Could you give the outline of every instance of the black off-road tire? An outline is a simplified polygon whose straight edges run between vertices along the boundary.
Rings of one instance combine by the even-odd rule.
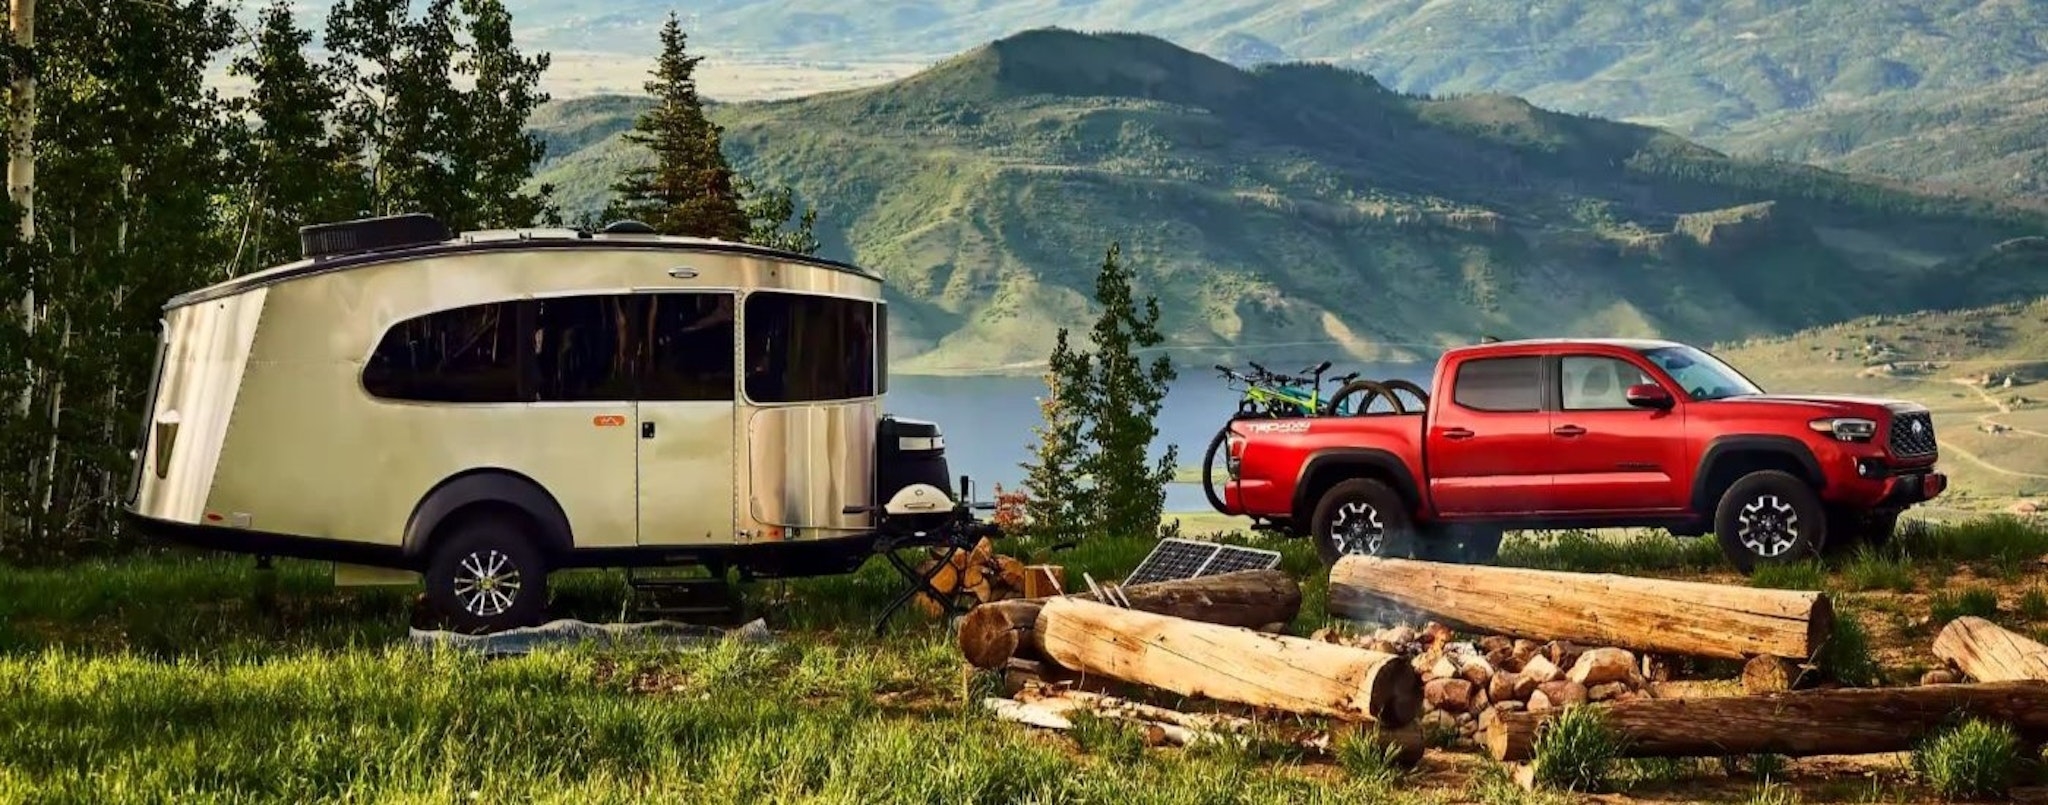
[[[1874,549],[1882,548],[1889,544],[1899,529],[1899,522],[1902,512],[1898,510],[1879,510],[1859,512],[1847,512],[1831,516],[1827,550],[1853,551],[1858,545],[1867,545]]]
[[[1417,534],[1405,502],[1393,489],[1383,482],[1373,479],[1354,478],[1337,483],[1325,492],[1316,505],[1310,524],[1310,531],[1318,556],[1327,567],[1348,553],[1365,553],[1371,555],[1412,559],[1417,541]],[[1366,546],[1353,545],[1357,540],[1369,540]],[[1360,526],[1360,532],[1348,531],[1355,524]]]
[[[1740,573],[1749,574],[1759,565],[1796,563],[1819,557],[1827,538],[1827,512],[1817,494],[1800,478],[1779,470],[1762,470],[1741,476],[1723,493],[1716,508],[1715,533],[1728,560]]]
[[[425,572],[427,602],[449,630],[467,634],[482,634],[535,625],[543,614],[546,600],[548,571],[544,556],[525,529],[514,519],[502,517],[477,517],[461,523],[446,538],[438,541]]]

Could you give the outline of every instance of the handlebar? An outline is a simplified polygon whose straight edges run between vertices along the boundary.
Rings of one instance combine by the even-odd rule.
[[[1329,361],[1325,360],[1318,365],[1302,370],[1304,375],[1318,375],[1330,369],[1333,364]]]
[[[1270,375],[1272,373],[1260,364],[1253,361],[1247,361],[1248,365],[1252,367],[1257,372],[1264,375]]]

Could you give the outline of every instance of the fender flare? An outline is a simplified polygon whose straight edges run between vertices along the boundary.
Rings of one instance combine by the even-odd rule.
[[[555,554],[566,553],[573,548],[572,534],[565,512],[556,499],[534,480],[511,470],[489,468],[465,471],[442,481],[422,497],[407,520],[402,544],[404,557],[415,560],[423,558],[436,531],[453,515],[474,504],[503,504],[522,512],[536,527],[536,536],[544,553]]]
[[[1413,511],[1420,511],[1422,498],[1414,476],[1397,455],[1382,448],[1334,447],[1316,450],[1304,461],[1295,481],[1291,511],[1299,522],[1305,522],[1317,501],[1309,498],[1310,482],[1320,474],[1333,470],[1341,472],[1346,469],[1372,469],[1373,475],[1384,476]]]
[[[1754,434],[1723,435],[1711,440],[1697,462],[1693,479],[1691,499],[1695,511],[1710,512],[1716,502],[1714,498],[1715,490],[1708,487],[1716,465],[1734,453],[1764,453],[1791,459],[1800,467],[1803,478],[1818,491],[1826,487],[1827,476],[1810,448],[1797,438],[1780,435]]]

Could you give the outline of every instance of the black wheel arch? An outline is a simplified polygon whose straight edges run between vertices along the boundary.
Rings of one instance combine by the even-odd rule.
[[[1757,470],[1783,470],[1806,482],[1818,493],[1826,488],[1826,476],[1813,452],[1798,439],[1783,435],[1743,434],[1717,437],[1711,441],[1700,457],[1693,480],[1691,498],[1693,511],[1706,513],[1710,518],[1721,494],[1741,476]]]
[[[1293,522],[1308,523],[1317,504],[1324,492],[1341,481],[1353,478],[1372,478],[1389,484],[1400,497],[1412,516],[1421,510],[1421,495],[1415,478],[1398,456],[1388,450],[1373,448],[1326,448],[1312,453],[1304,462],[1296,480],[1292,505]]]
[[[509,512],[527,521],[543,555],[553,557],[568,553],[573,547],[573,539],[566,513],[553,495],[537,482],[523,474],[500,468],[486,468],[466,471],[445,479],[423,496],[408,519],[402,544],[404,555],[411,561],[423,563],[434,541],[448,526],[470,516],[491,511]]]

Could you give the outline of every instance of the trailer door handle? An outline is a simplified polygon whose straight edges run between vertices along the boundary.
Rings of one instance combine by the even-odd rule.
[[[1442,434],[1444,438],[1454,440],[1468,439],[1474,436],[1474,432],[1468,429],[1459,427],[1446,429]]]
[[[1575,425],[1565,425],[1554,429],[1553,433],[1559,436],[1566,437],[1576,437],[1586,433],[1585,429]]]
[[[650,439],[654,437],[655,433],[655,423],[652,421],[643,421],[641,424],[641,437],[644,439]]]

